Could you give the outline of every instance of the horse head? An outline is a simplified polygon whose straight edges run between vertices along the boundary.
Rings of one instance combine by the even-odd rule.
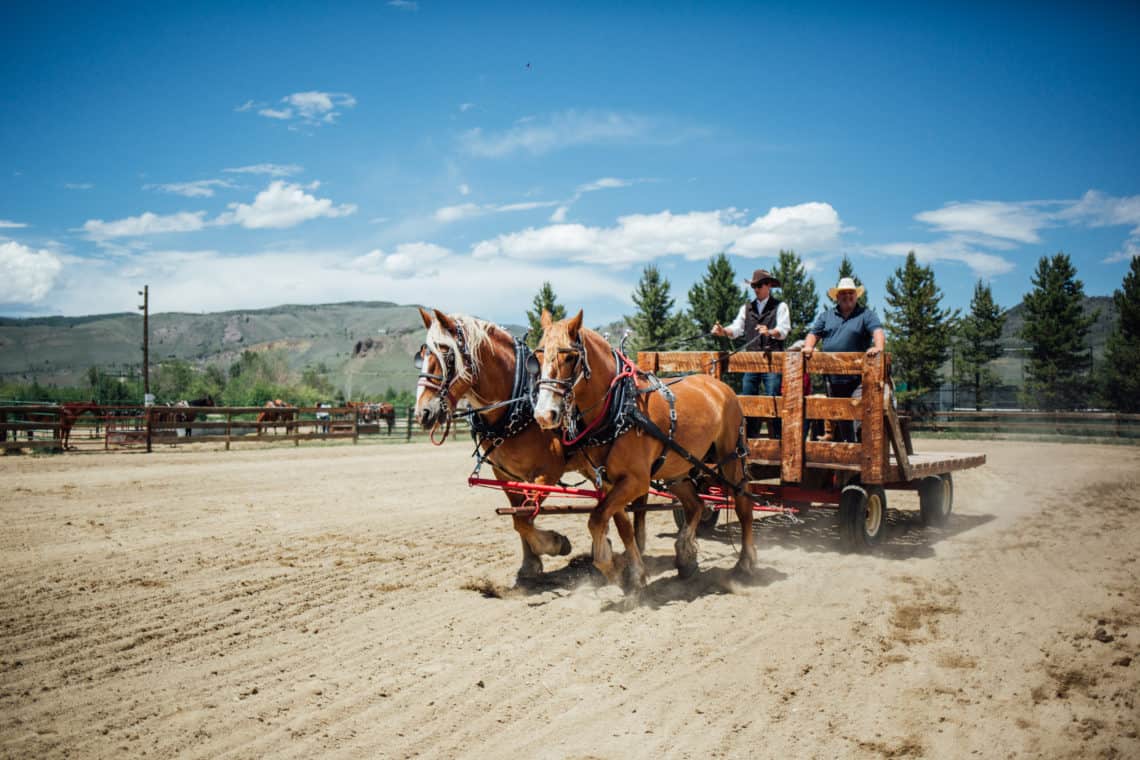
[[[477,376],[477,358],[480,347],[488,338],[487,325],[471,318],[460,315],[450,316],[436,309],[429,313],[421,307],[420,312],[427,331],[425,341],[414,355],[414,361],[419,372],[415,411],[416,418],[424,429],[431,429],[449,420],[453,414],[457,403],[471,392]]]
[[[538,395],[535,404],[535,419],[543,429],[553,429],[562,425],[569,407],[573,405],[575,389],[583,379],[590,379],[589,361],[586,348],[583,342],[582,329],[583,314],[581,310],[573,317],[555,323],[549,311],[544,310],[542,316],[543,336],[535,355],[539,366]]]

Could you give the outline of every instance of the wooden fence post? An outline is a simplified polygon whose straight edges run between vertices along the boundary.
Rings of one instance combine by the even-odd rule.
[[[146,449],[147,453],[152,453],[152,408],[148,406],[145,410],[146,418]]]
[[[230,450],[231,441],[232,409],[227,409],[226,417],[225,440],[225,450],[228,451]]]
[[[353,441],[354,445],[358,443],[360,411],[358,408],[353,411],[353,425],[352,429],[353,435]]]
[[[413,411],[413,407],[409,406],[407,412],[407,421],[406,440],[410,442],[412,435]]]
[[[781,445],[781,480],[791,483],[802,483],[805,443],[804,428],[805,405],[803,391],[803,375],[806,370],[803,355],[800,351],[789,351],[784,353],[783,379],[783,397],[776,399],[777,413],[782,418]]]

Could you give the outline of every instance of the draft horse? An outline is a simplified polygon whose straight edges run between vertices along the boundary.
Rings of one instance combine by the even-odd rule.
[[[464,315],[448,315],[438,310],[419,309],[427,332],[424,343],[414,357],[420,370],[414,415],[419,424],[434,435],[442,428],[445,441],[458,401],[466,399],[473,407],[472,430],[478,442],[480,462],[488,461],[498,479],[555,485],[568,467],[559,435],[542,430],[534,421],[526,365],[529,349],[500,326]],[[517,577],[524,582],[539,577],[543,570],[542,555],[568,555],[572,548],[568,538],[554,531],[535,528],[533,515],[514,514],[514,527],[521,540],[523,556]],[[512,506],[521,506],[526,498],[520,493],[506,492]]]
[[[641,372],[598,333],[582,327],[583,313],[556,323],[545,310],[542,316],[544,334],[537,352],[541,372],[534,414],[541,428],[587,439],[592,429],[621,418],[611,443],[591,453],[606,478],[605,494],[588,518],[595,567],[611,582],[618,583],[625,589],[641,589],[646,583],[645,569],[633,529],[624,510],[626,506],[646,496],[653,480],[661,482],[684,506],[686,521],[675,542],[675,563],[681,578],[691,577],[697,571],[697,547],[695,538],[704,505],[698,495],[695,473],[701,472],[693,458],[718,471],[722,483],[731,487],[742,533],[741,548],[735,572],[747,578],[755,569],[752,504],[745,495],[743,411],[735,394],[726,384],[708,375],[690,375],[668,384]],[[609,520],[613,519],[626,549],[623,557],[615,558],[606,537]]]

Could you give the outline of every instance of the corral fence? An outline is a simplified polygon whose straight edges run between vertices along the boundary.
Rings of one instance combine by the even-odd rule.
[[[1140,414],[1086,411],[1070,412],[1056,412],[1009,410],[948,410],[933,412],[921,418],[913,418],[909,424],[912,431],[959,434],[963,437],[985,437],[1016,436],[1098,438],[1140,442]]]
[[[116,448],[145,448],[148,452],[157,446],[220,442],[228,450],[234,443],[271,442],[294,442],[321,440],[352,440],[355,444],[362,436],[407,441],[427,436],[413,420],[413,408],[397,407],[391,425],[384,419],[377,420],[365,410],[355,407],[233,407],[119,406],[102,405],[89,408],[81,415],[73,418],[68,438],[69,448],[76,450],[108,450]],[[31,450],[64,450],[65,408],[58,405],[38,404],[0,405],[0,451]],[[460,433],[467,430],[466,421],[454,424]]]

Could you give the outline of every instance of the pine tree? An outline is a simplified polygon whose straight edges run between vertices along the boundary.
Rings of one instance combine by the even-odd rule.
[[[1129,272],[1125,275],[1121,289],[1114,292],[1113,297],[1119,316],[1116,327],[1108,339],[1105,368],[1105,393],[1110,404],[1119,411],[1133,413],[1140,412],[1140,257],[1132,257]]]
[[[1000,339],[1005,318],[1001,308],[994,302],[990,286],[979,280],[976,284],[970,306],[970,313],[961,320],[958,331],[957,347],[956,382],[973,391],[976,410],[980,410],[987,396],[987,391],[997,385],[997,375],[986,365],[1003,354]]]
[[[908,254],[904,267],[897,268],[886,284],[886,302],[888,306],[884,313],[884,321],[888,340],[887,347],[892,356],[894,379],[905,382],[908,389],[899,394],[900,402],[912,411],[921,411],[919,399],[937,387],[940,381],[940,368],[948,357],[951,327],[958,313],[939,308],[943,294],[935,283],[932,268],[918,265],[914,251]]]
[[[730,339],[714,337],[707,335],[717,321],[723,325],[731,323],[736,317],[746,298],[742,290],[736,282],[735,273],[726,255],[722,252],[711,259],[704,277],[690,288],[688,295],[689,309],[688,316],[695,325],[696,334],[708,336],[701,346],[693,343],[688,346],[691,350],[727,348]]]
[[[851,277],[857,286],[861,286],[862,282],[854,273],[853,265],[845,253],[840,265],[837,281],[845,277]],[[865,307],[867,303],[866,291],[857,300],[858,305]]]
[[[536,348],[542,336],[543,331],[541,321],[543,310],[548,310],[556,322],[566,317],[565,307],[557,303],[556,297],[550,282],[546,280],[533,300],[534,311],[527,311],[529,329],[526,342],[531,349]]]
[[[674,300],[670,295],[671,286],[668,280],[662,277],[657,267],[651,264],[646,266],[632,297],[638,311],[631,317],[625,317],[633,332],[631,350],[636,351],[651,348],[662,349],[675,342],[686,333],[683,314],[673,314]]]
[[[1087,335],[1097,315],[1085,316],[1082,307],[1084,298],[1083,285],[1076,277],[1076,271],[1067,255],[1059,253],[1051,258],[1042,256],[1032,281],[1035,289],[1025,296],[1025,321],[1020,335],[1029,345],[1029,360],[1026,370],[1026,385],[1023,391],[1026,404],[1049,410],[1072,409],[1086,405],[1089,399],[1088,384],[1092,358]]]
[[[814,279],[807,276],[802,261],[793,250],[780,250],[779,261],[773,273],[782,285],[778,297],[788,305],[791,327],[791,333],[785,338],[788,346],[805,336],[813,323],[818,310],[819,300]]]

